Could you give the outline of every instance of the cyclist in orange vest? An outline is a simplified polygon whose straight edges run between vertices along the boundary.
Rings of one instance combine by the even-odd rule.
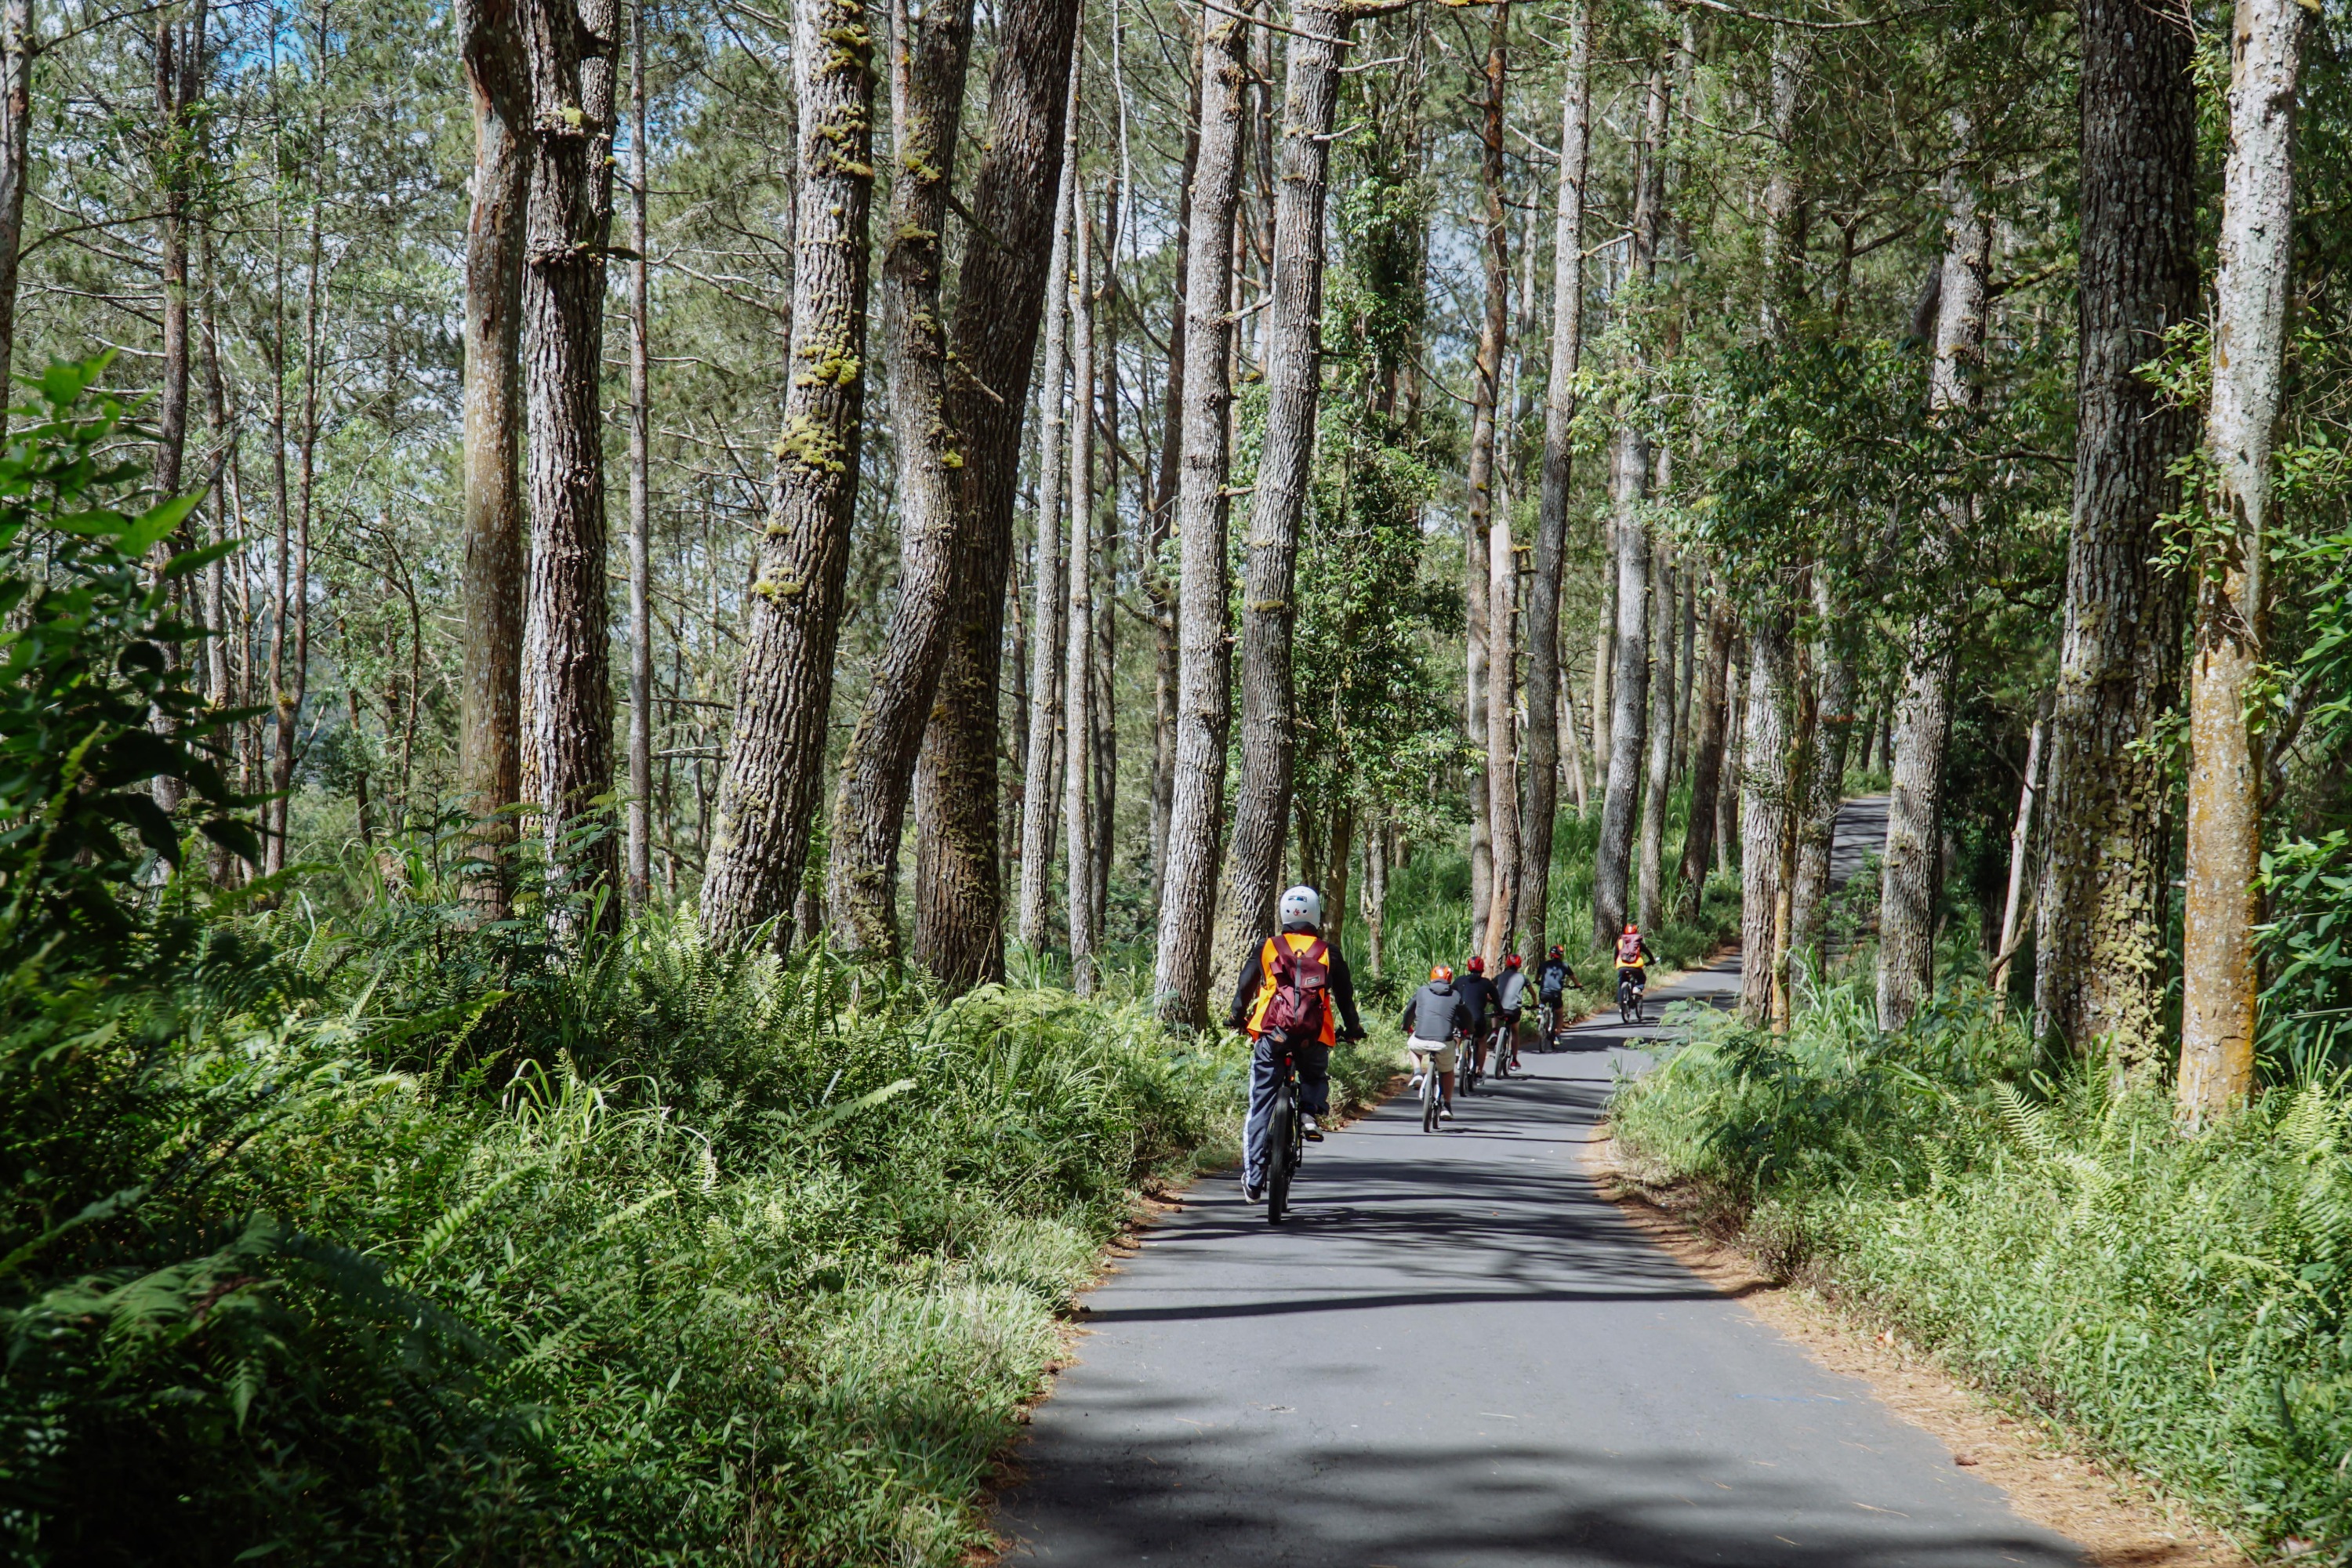
[[[1318,948],[1328,974],[1328,999],[1314,1039],[1286,1042],[1297,1071],[1303,1137],[1311,1142],[1322,1141],[1318,1119],[1328,1111],[1328,1060],[1331,1047],[1339,1037],[1356,1040],[1365,1037],[1354,1000],[1350,973],[1342,953],[1321,938],[1322,903],[1316,889],[1301,885],[1285,891],[1279,903],[1280,931],[1262,944],[1255,963],[1243,965],[1227,1020],[1229,1028],[1248,1031],[1253,1039],[1250,1101],[1245,1125],[1244,1194],[1249,1202],[1261,1202],[1268,1162],[1267,1137],[1285,1042],[1267,1039],[1264,1020],[1276,997],[1277,964],[1286,954],[1312,963]]]

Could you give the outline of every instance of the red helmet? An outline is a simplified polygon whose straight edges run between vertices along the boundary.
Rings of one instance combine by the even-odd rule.
[[[1549,956],[1555,958],[1564,957],[1564,951],[1562,945],[1555,944],[1550,948]]]
[[[1468,973],[1475,974],[1484,973],[1485,966],[1483,956],[1473,956],[1467,962],[1465,967]]]
[[[1623,930],[1625,934],[1635,934],[1638,931],[1638,926],[1634,921],[1629,921],[1624,923]]]
[[[1507,969],[1517,970],[1522,967],[1522,961],[1519,954],[1513,952],[1507,955],[1504,962]]]
[[[1433,966],[1430,973],[1430,978],[1432,982],[1441,983],[1449,982],[1454,978],[1453,971],[1446,965],[1441,963]]]

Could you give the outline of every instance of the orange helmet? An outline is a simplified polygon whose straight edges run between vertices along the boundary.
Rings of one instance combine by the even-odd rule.
[[[1440,983],[1450,982],[1454,977],[1452,968],[1441,963],[1433,966],[1430,973],[1430,981]]]
[[[1485,965],[1483,956],[1473,956],[1468,960],[1465,967],[1467,972],[1472,974],[1480,974],[1484,973]]]
[[[1638,927],[1634,921],[1629,921],[1624,923],[1623,931],[1625,934],[1633,934],[1637,932]]]

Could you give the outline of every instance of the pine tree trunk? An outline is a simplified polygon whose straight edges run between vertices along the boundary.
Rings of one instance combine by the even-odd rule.
[[[199,174],[196,125],[193,113],[205,88],[206,6],[199,0],[184,23],[168,10],[160,15],[155,34],[155,89],[162,353],[155,405],[156,455],[152,477],[156,494],[166,499],[179,494],[184,454],[191,369],[188,234],[192,192]],[[182,545],[167,541],[160,546],[164,557]],[[173,786],[175,802],[177,780],[157,781]]]
[[[2010,966],[2021,938],[2026,883],[2037,806],[2042,785],[2042,769],[2048,727],[2046,700],[2030,732],[2027,756],[2018,810],[2012,830],[2010,864],[1999,945],[1989,973],[1993,1018],[1997,1026],[2006,1014]]]
[[[1771,1021],[1777,913],[1790,784],[1790,633],[1783,621],[1760,617],[1751,624],[1748,636],[1748,689],[1743,723],[1738,823],[1741,841],[1743,982],[1740,1005],[1743,1016],[1754,1025]]]
[[[1223,824],[1230,679],[1226,636],[1229,373],[1233,324],[1228,315],[1245,50],[1241,24],[1206,11],[1202,25],[1200,146],[1192,197],[1186,264],[1186,346],[1177,527],[1181,537],[1180,666],[1173,793],[1154,979],[1155,1009],[1171,1026],[1205,1025]]]
[[[1092,755],[1096,735],[1094,657],[1095,499],[1093,493],[1093,405],[1096,380],[1090,242],[1092,227],[1081,185],[1074,190],[1074,272],[1069,284],[1073,383],[1069,484],[1072,526],[1066,671],[1066,771],[1063,791],[1066,826],[1068,935],[1073,989],[1082,997],[1093,994],[1097,925],[1092,886],[1096,857],[1096,815],[1092,808]]]
[[[1815,575],[1814,608],[1822,630],[1815,649],[1814,665],[1819,672],[1814,741],[1798,829],[1796,872],[1791,896],[1792,941],[1819,975],[1827,964],[1823,947],[1836,824],[1841,807],[1851,738],[1857,721],[1853,713],[1856,682],[1854,669],[1838,634],[1842,617],[1824,574]]]
[[[1735,624],[1732,637],[1732,660],[1727,664],[1724,716],[1725,738],[1724,756],[1731,775],[1719,782],[1717,796],[1717,816],[1715,838],[1715,873],[1727,877],[1734,871],[1734,849],[1742,845],[1740,810],[1743,786],[1739,777],[1745,759],[1745,670],[1738,661],[1738,649],[1739,640]],[[1727,613],[1728,607],[1718,605],[1718,613]]]
[[[503,852],[515,837],[511,818],[500,816],[520,800],[521,779],[521,666],[526,567],[520,473],[522,416],[520,384],[520,303],[530,114],[529,72],[518,0],[461,0],[456,15],[473,109],[476,157],[467,238],[464,315],[463,467],[464,615],[461,668],[458,782],[465,808],[483,823],[475,839],[485,862],[467,878],[467,899],[473,916],[487,921],[506,918],[509,892]]]
[[[1612,446],[1612,493],[1615,597],[1614,649],[1607,779],[1595,858],[1593,913],[1596,943],[1611,946],[1627,918],[1650,710],[1651,542],[1643,510],[1654,454],[1649,435],[1642,426],[1643,409],[1623,409]],[[1652,282],[1664,221],[1665,158],[1670,105],[1669,76],[1664,61],[1651,67],[1633,214],[1632,280],[1638,290]],[[1645,381],[1648,367],[1637,352],[1630,368],[1636,384]]]
[[[1484,581],[1471,592],[1471,607],[1483,631],[1483,668],[1473,669],[1471,737],[1483,757],[1477,783],[1483,793],[1474,826],[1474,937],[1490,967],[1497,963],[1507,935],[1517,867],[1517,810],[1513,718],[1513,605],[1515,576],[1500,435],[1504,365],[1509,344],[1508,211],[1505,181],[1505,101],[1510,6],[1503,0],[1491,7],[1481,128],[1481,187],[1485,220],[1482,242],[1484,307],[1474,375],[1465,574]],[[1475,868],[1481,829],[1486,856],[1483,889]]]
[[[1068,605],[1061,529],[1068,311],[1065,281],[1067,276],[1076,161],[1073,143],[1076,124],[1075,101],[1066,112],[1065,146],[1048,269],[1041,387],[1039,395],[1038,496],[1031,601],[1035,629],[1030,652],[1028,736],[1024,772],[1018,924],[1019,940],[1034,953],[1047,943],[1055,834],[1059,822],[1055,788],[1063,768],[1056,744],[1062,716],[1061,680]]]
[[[713,939],[732,943],[772,921],[778,945],[789,945],[806,861],[811,816],[822,780],[845,577],[860,465],[872,165],[873,80],[868,37],[874,20],[863,0],[813,0],[795,10],[793,70],[799,118],[790,364],[769,518],[758,552],[730,744],[712,825],[702,897],[702,916]]]
[[[2173,569],[2159,563],[2163,517],[2177,502],[2172,467],[2192,438],[2191,424],[2138,369],[2197,308],[2195,94],[2187,30],[2156,24],[2134,0],[2091,0],[2081,8],[2078,423],[2064,623],[2052,726],[2048,853],[2037,930],[2036,1035],[2055,1033],[2085,1054],[2103,1041],[2116,1075],[2137,1077],[2155,1064],[2163,1000],[2168,848],[2165,761],[2150,741],[2178,699],[2183,595]]]
[[[1665,897],[1665,823],[1670,795],[1675,705],[1677,689],[1673,608],[1678,597],[1675,564],[1670,544],[1654,550],[1653,603],[1660,607],[1664,624],[1658,628],[1651,679],[1653,702],[1646,742],[1643,818],[1639,833],[1637,907],[1643,930],[1656,929],[1663,923]]]
[[[1906,666],[1895,711],[1895,742],[1882,878],[1876,1011],[1882,1029],[1900,1029],[1932,994],[1932,966],[1940,865],[1941,811],[1951,714],[1954,645],[1964,596],[1944,581],[1956,559],[1958,538],[1969,526],[1970,509],[1959,504],[1941,513],[1942,535],[1931,535],[1917,563],[1930,600],[1909,626]],[[1945,174],[1947,239],[1938,284],[1929,403],[1938,414],[1974,408],[1979,396],[1989,297],[1991,224],[1973,175],[1955,167]],[[1956,144],[1966,150],[1971,140],[1969,126],[1955,115]]]
[[[1170,826],[1173,809],[1178,696],[1181,681],[1176,593],[1162,558],[1175,521],[1181,468],[1187,269],[1181,263],[1174,268],[1172,313],[1170,321],[1160,460],[1145,549],[1153,563],[1145,576],[1153,625],[1154,710],[1151,813],[1152,889],[1155,904],[1164,900]],[[1192,205],[1200,147],[1200,96],[1198,74],[1193,77],[1186,121],[1186,139],[1180,175],[1174,255],[1188,256]]]
[[[30,74],[37,49],[31,0],[0,0],[0,378],[13,374],[19,264],[22,245],[25,195],[29,177],[29,148],[31,130]],[[5,413],[0,413],[0,426],[5,426]]]
[[[949,647],[919,765],[916,957],[952,990],[998,979],[1003,974],[1004,910],[998,854],[1000,659],[1022,434],[1044,305],[1062,162],[1078,0],[1038,0],[1001,14],[982,156],[971,197],[974,236],[962,265],[951,342],[948,422],[965,437]]]
[[[1696,922],[1720,827],[1718,805],[1723,794],[1723,770],[1728,736],[1729,663],[1737,626],[1719,593],[1711,598],[1703,679],[1696,698],[1697,727],[1692,749],[1690,816],[1682,855],[1680,916],[1687,924]]]
[[[828,926],[835,942],[847,952],[894,958],[899,950],[896,901],[899,850],[916,761],[947,653],[949,601],[957,552],[956,484],[965,454],[945,411],[949,372],[942,321],[943,245],[971,37],[971,0],[940,0],[915,5],[898,0],[890,58],[894,172],[879,289],[896,456],[900,553],[897,596],[859,719],[844,755],[832,820],[827,884]]]
[[[2188,794],[2182,1038],[2177,1090],[2183,1113],[2200,1124],[2244,1102],[2252,1091],[2260,977],[2253,931],[2263,917],[2259,889],[2263,765],[2260,742],[2248,722],[2249,698],[2263,656],[2267,605],[2263,572],[2272,444],[2280,405],[2294,208],[2293,114],[2310,17],[2296,0],[2238,0],[2232,30],[2230,127],[2214,318],[2213,381],[2207,436],[2230,535],[2202,568],[2199,584],[2189,700],[2191,754]]]
[[[1345,0],[1297,0],[1292,11],[1274,210],[1272,300],[1264,327],[1268,403],[1244,550],[1242,599],[1242,768],[1236,795],[1221,963],[1237,969],[1275,930],[1284,834],[1294,784],[1297,721],[1292,647],[1296,619],[1296,565],[1319,411],[1322,293],[1330,134],[1336,119],[1341,58],[1353,21]],[[1344,908],[1327,896],[1326,907],[1336,921]]]
[[[528,489],[532,531],[525,662],[529,705],[526,766],[547,836],[551,891],[583,900],[614,887],[618,858],[612,835],[595,828],[592,816],[614,784],[614,720],[609,666],[606,503],[601,402],[604,310],[613,204],[610,153],[614,140],[619,24],[617,0],[531,0],[534,19],[530,33],[534,107],[523,301]]]
[[[630,723],[627,741],[628,793],[625,874],[630,907],[642,910],[651,898],[653,700],[650,540],[651,523],[649,249],[647,174],[649,130],[645,38],[645,0],[634,0],[630,21],[632,116],[631,161],[631,235],[629,386],[629,495],[628,589],[630,622]]]

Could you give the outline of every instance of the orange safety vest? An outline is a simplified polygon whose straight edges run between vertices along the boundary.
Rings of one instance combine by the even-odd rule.
[[[1287,943],[1292,952],[1303,952],[1323,939],[1312,932],[1283,932],[1264,943],[1259,957],[1261,982],[1257,995],[1248,1014],[1248,1031],[1254,1038],[1262,1033],[1262,1020],[1275,993],[1276,941]],[[1324,1005],[1319,1042],[1328,1047],[1336,1043],[1336,1001],[1334,997]]]

